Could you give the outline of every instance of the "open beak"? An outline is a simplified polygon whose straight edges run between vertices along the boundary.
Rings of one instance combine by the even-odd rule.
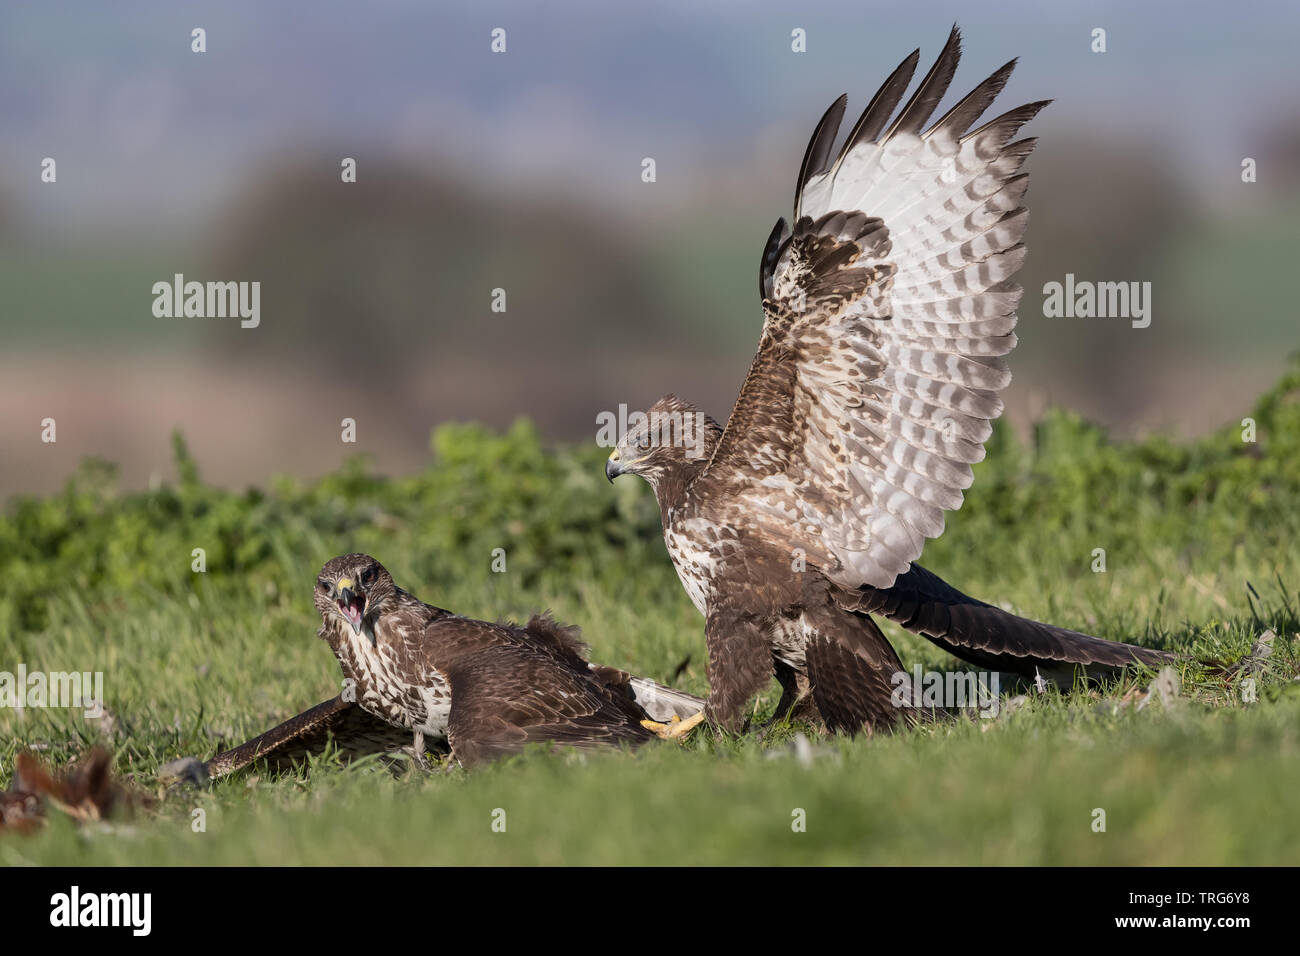
[[[340,612],[351,625],[355,634],[360,635],[365,611],[365,597],[351,587],[350,583],[339,587],[336,604]]]
[[[619,460],[616,457],[617,451],[607,459],[605,466],[605,475],[611,484],[616,477],[623,473]]]

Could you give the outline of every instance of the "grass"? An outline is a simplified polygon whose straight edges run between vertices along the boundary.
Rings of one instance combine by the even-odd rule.
[[[1300,783],[1300,596],[1300,403],[1300,362],[1256,406],[1257,443],[1230,428],[1192,443],[1117,443],[1064,412],[1048,415],[1027,447],[999,429],[963,508],[926,552],[925,564],[966,591],[1044,620],[1206,658],[1237,659],[1268,628],[1278,636],[1251,703],[1238,680],[1192,663],[1182,668],[1182,696],[1138,709],[1130,695],[1150,674],[1092,692],[1036,695],[993,720],[966,721],[873,738],[816,740],[809,760],[790,753],[795,727],[782,727],[763,741],[750,736],[590,756],[531,752],[479,772],[394,777],[372,760],[344,767],[327,755],[301,774],[246,773],[202,791],[163,792],[154,774],[176,755],[209,755],[338,692],[339,669],[316,634],[309,591],[317,568],[336,552],[368,550],[422,598],[481,618],[520,617],[543,607],[583,627],[594,658],[666,681],[689,658],[678,685],[705,693],[702,622],[681,590],[663,549],[650,490],[636,482],[604,483],[598,448],[545,448],[526,422],[501,435],[464,425],[438,430],[429,468],[405,479],[381,479],[358,461],[315,483],[277,479],[265,490],[228,492],[205,485],[179,437],[176,441],[177,482],[147,493],[119,494],[109,465],[88,461],[57,495],[11,501],[0,521],[0,670],[103,671],[110,722],[55,709],[0,710],[0,779],[29,745],[61,765],[99,740],[113,749],[116,771],[163,798],[154,810],[105,826],[79,828],[60,818],[34,837],[0,836],[0,864],[705,863],[1262,864],[1300,862],[1300,821],[1287,809]],[[906,665],[942,669],[955,663],[930,643],[888,626]],[[493,548],[506,549],[507,573],[491,572]],[[760,718],[776,704],[775,685],[757,704]],[[1106,573],[1093,572],[1095,548],[1106,550]],[[206,570],[192,571],[194,549],[203,548]],[[1105,810],[1105,832],[1094,832],[1095,810]]]

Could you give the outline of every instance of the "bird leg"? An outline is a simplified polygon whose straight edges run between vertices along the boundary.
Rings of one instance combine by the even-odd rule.
[[[681,740],[705,719],[704,711],[702,710],[684,720],[675,714],[669,722],[663,723],[651,720],[641,720],[641,725],[663,739],[672,739]]]
[[[413,742],[411,750],[415,766],[420,770],[425,772],[429,772],[431,768],[425,757],[426,750],[423,732],[416,730],[413,733]]]
[[[706,628],[706,643],[708,650],[708,666],[707,673],[710,689],[707,706],[710,723],[730,733],[739,733],[747,704],[772,678],[773,666],[769,635],[770,628],[755,616],[724,604],[710,608]]]
[[[782,695],[772,716],[760,726],[760,730],[765,733],[788,718],[800,716],[811,709],[810,686],[806,673],[799,673],[795,668],[774,656],[773,661],[775,675],[782,688]]]

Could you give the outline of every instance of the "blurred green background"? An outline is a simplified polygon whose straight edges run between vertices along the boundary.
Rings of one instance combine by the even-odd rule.
[[[173,477],[168,434],[179,427],[211,482],[236,488],[283,472],[312,478],[362,450],[387,474],[407,474],[426,461],[428,433],[440,422],[476,420],[498,428],[527,413],[547,440],[592,441],[599,411],[643,406],[670,389],[724,417],[743,377],[762,321],[754,285],[760,247],[777,215],[788,215],[795,172],[816,118],[844,90],[855,113],[899,59],[919,44],[925,68],[955,20],[965,29],[965,59],[942,109],[1013,55],[1022,61],[998,107],[1051,96],[1056,102],[1025,130],[1042,138],[1033,160],[1026,290],[1007,414],[1021,432],[1054,403],[1125,434],[1197,435],[1242,417],[1298,342],[1291,262],[1300,247],[1300,92],[1291,44],[1300,20],[1295,5],[1243,3],[1229,19],[1196,4],[1000,3],[978,11],[960,4],[656,4],[651,7],[572,4],[185,4],[7,4],[0,21],[0,317],[0,496],[57,488],[87,453],[115,460],[129,489]],[[1146,330],[1115,319],[1044,319],[1042,286],[1069,274],[1098,281],[1151,281],[1155,316]],[[234,319],[155,319],[151,286],[180,272],[192,279],[262,282],[261,327],[243,330]],[[340,182],[342,157],[358,160],[358,183]],[[58,421],[58,443],[39,441],[44,417]],[[342,418],[357,420],[357,444],[340,441]],[[1242,158],[1257,160],[1258,183],[1241,182]],[[207,53],[190,52],[193,27],[207,30]],[[506,29],[506,53],[489,51],[492,28]],[[57,183],[40,182],[43,158],[57,160]],[[1107,30],[1107,53],[1091,52],[1093,28]],[[792,29],[807,31],[807,53],[791,52]],[[657,181],[641,182],[642,158],[656,159]],[[492,312],[492,289],[506,289],[507,312]]]

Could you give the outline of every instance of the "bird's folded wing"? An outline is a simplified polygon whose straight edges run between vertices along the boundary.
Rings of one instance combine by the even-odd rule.
[[[888,587],[943,529],[945,511],[958,508],[1003,403],[997,393],[1011,381],[1003,358],[1013,347],[1020,287],[1009,281],[1023,261],[1027,175],[1018,173],[1035,141],[1008,142],[1045,103],[1025,105],[968,132],[1005,84],[1015,61],[996,71],[933,125],[923,129],[948,87],[960,56],[955,28],[937,62],[892,123],[888,123],[915,70],[917,54],[909,55],[872,100],[837,155],[831,149],[844,107],[838,100],[815,131],[799,176],[793,229],[779,222],[764,251],[760,279],[766,318],[758,352],[716,452],[695,484],[705,516],[798,548],[836,583]]]
[[[447,671],[452,697],[447,736],[454,756],[466,767],[517,751],[528,743],[549,741],[581,747],[643,742],[653,736],[639,724],[647,715],[634,701],[606,686],[596,674],[578,670],[569,662],[536,649],[516,646],[497,646],[461,659]]]
[[[818,712],[829,730],[853,734],[865,728],[868,732],[889,727],[901,721],[909,722],[922,714],[896,706],[896,692],[903,669],[896,653],[876,624],[867,616],[853,620],[830,620],[827,627],[813,627],[805,650],[812,696]]]

